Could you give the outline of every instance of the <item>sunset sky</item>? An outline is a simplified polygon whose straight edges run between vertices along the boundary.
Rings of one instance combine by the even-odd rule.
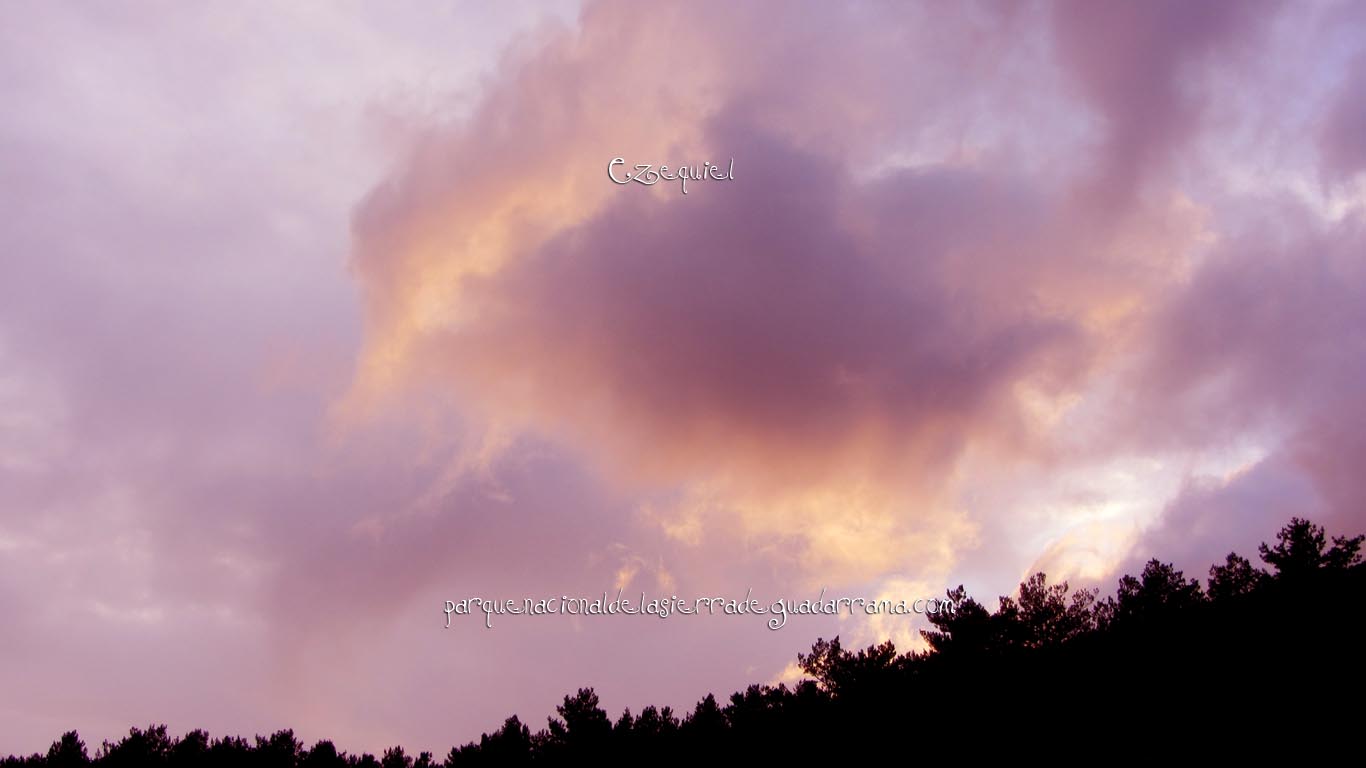
[[[0,754],[35,752],[73,727],[93,746],[151,722],[245,736],[287,728],[355,752],[399,744],[442,754],[517,715],[537,729],[565,694],[593,685],[612,715],[793,678],[795,657],[821,636],[918,648],[924,617],[803,617],[774,632],[756,617],[517,617],[445,621],[442,601],[470,596],[657,595],[935,597],[960,584],[990,607],[1033,571],[1105,591],[1154,555],[1199,578],[1232,548],[1249,557],[1292,515],[1308,516],[1336,535],[1366,530],[1366,2],[498,3],[5,2],[0,47]],[[618,186],[606,172],[613,157],[636,163],[733,166],[734,179]]]

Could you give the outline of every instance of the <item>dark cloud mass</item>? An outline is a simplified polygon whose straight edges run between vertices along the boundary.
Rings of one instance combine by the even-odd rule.
[[[774,137],[734,128],[708,140],[745,158],[737,181],[696,189],[686,201],[664,205],[644,196],[623,195],[592,219],[558,236],[495,275],[470,279],[468,310],[478,319],[433,337],[430,349],[475,396],[523,398],[575,432],[601,432],[632,470],[677,463],[675,474],[707,469],[710,462],[782,469],[780,483],[821,472],[828,465],[877,463],[928,451],[950,453],[975,421],[983,430],[1006,385],[1028,369],[1065,363],[1076,356],[1083,334],[1073,323],[1039,312],[1026,292],[989,306],[965,302],[952,291],[946,262],[959,254],[1034,238],[1031,223],[1011,214],[1012,200],[971,170],[898,171],[861,186],[827,161],[786,146]]]

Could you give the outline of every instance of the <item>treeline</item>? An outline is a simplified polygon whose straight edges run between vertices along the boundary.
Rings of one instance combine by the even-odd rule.
[[[1210,568],[1205,585],[1155,558],[1138,575],[1121,577],[1115,595],[1103,598],[1035,574],[991,611],[958,588],[947,593],[959,609],[932,616],[926,652],[898,653],[890,642],[853,652],[822,638],[797,659],[810,679],[794,685],[753,685],[721,702],[710,694],[686,714],[652,706],[611,719],[590,687],[565,698],[545,728],[534,731],[514,715],[495,730],[438,758],[393,747],[380,756],[340,752],[329,740],[306,747],[288,730],[248,741],[239,737],[212,738],[200,729],[173,739],[163,726],[130,729],[128,736],[90,751],[75,731],[65,734],[44,754],[4,759],[2,766],[258,766],[283,767],[382,766],[386,768],[589,763],[679,764],[831,758],[843,762],[854,756],[969,758],[1006,754],[1094,761],[1195,749],[1261,756],[1293,752],[1303,757],[1360,731],[1363,657],[1356,613],[1366,592],[1366,566],[1361,565],[1362,536],[1327,538],[1322,527],[1296,517],[1258,551],[1265,569],[1234,553]]]

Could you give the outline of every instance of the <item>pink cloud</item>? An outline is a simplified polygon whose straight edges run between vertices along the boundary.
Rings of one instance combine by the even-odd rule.
[[[690,703],[777,675],[817,633],[872,640],[913,627],[808,621],[773,634],[758,622],[512,622],[493,631],[441,630],[440,601],[462,594],[593,593],[622,582],[633,589],[801,596],[814,585],[873,592],[967,583],[984,598],[1010,590],[1032,563],[1099,574],[1149,552],[1199,566],[1270,535],[1269,525],[1308,508],[1339,531],[1361,529],[1362,206],[1348,194],[1361,165],[1353,128],[1361,78],[1338,70],[1363,41],[1261,4],[710,5],[597,2],[557,20],[494,14],[442,24],[425,8],[376,21],[320,11],[277,18],[269,45],[241,48],[234,15],[194,12],[99,19],[49,6],[0,29],[0,165],[0,600],[1,673],[24,706],[0,715],[0,742],[26,751],[75,726],[92,742],[149,719],[232,732],[291,727],[355,751],[395,743],[441,751],[516,712],[535,724],[566,690],[595,684],[609,707]],[[616,155],[637,162],[735,161],[735,180],[676,189],[613,186],[605,170]],[[463,28],[498,31],[487,40],[448,39]],[[1318,126],[1316,156],[1301,145],[1304,125]],[[140,44],[116,42],[104,22],[115,23]]]

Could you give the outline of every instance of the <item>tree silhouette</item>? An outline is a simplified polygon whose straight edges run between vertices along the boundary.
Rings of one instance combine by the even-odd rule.
[[[506,719],[502,727],[491,734],[485,733],[477,744],[468,744],[463,750],[453,749],[446,761],[446,765],[487,764],[514,766],[526,765],[530,763],[535,745],[530,729],[514,715]]]
[[[721,750],[721,743],[726,735],[727,721],[713,694],[709,693],[698,702],[694,710],[682,723],[682,732],[688,742],[692,752],[699,752],[707,754],[715,754]]]
[[[1038,648],[1063,643],[1078,636],[1090,628],[1093,620],[1092,609],[1095,599],[1095,592],[1088,590],[1077,590],[1068,600],[1069,584],[1065,581],[1049,586],[1045,573],[1038,572],[1021,584],[1018,601],[1003,596],[998,614],[1007,614],[1019,628],[1013,634],[1018,645],[1027,648]]]
[[[814,644],[810,655],[798,654],[799,666],[809,675],[833,698],[870,695],[879,684],[890,677],[888,672],[901,664],[902,660],[898,655],[894,646],[890,641],[853,653],[843,650],[838,636],[830,641],[820,639]]]
[[[1009,626],[1014,617],[1008,615],[992,614],[979,602],[968,596],[962,584],[946,593],[947,599],[955,605],[955,611],[929,614],[927,618],[936,630],[921,630],[922,636],[935,652],[950,655],[964,654],[969,655],[999,651],[1008,646]]]
[[[1326,547],[1325,532],[1323,528],[1305,519],[1296,517],[1278,532],[1276,546],[1268,546],[1265,542],[1258,547],[1262,560],[1275,569],[1278,576],[1286,578],[1297,579],[1325,568],[1341,570],[1361,563],[1360,550],[1364,537],[1360,535],[1349,538],[1338,536],[1333,537],[1331,547]]]
[[[413,764],[412,758],[406,755],[404,749],[400,746],[395,746],[385,750],[380,762],[381,768],[412,768]]]
[[[85,744],[80,738],[77,732],[73,730],[63,734],[61,738],[50,746],[46,758],[46,765],[55,768],[63,768],[89,765],[90,761]]]
[[[291,768],[296,765],[304,752],[303,745],[296,739],[292,730],[279,730],[267,738],[256,736],[256,744],[253,751],[255,756],[254,762],[267,768]]]
[[[552,750],[562,750],[572,754],[584,754],[591,753],[603,747],[611,735],[612,725],[607,713],[599,706],[599,698],[593,688],[580,688],[574,697],[565,696],[562,704],[556,708],[560,719],[548,718],[548,739]]]
[[[651,704],[642,709],[640,716],[636,718],[632,729],[633,733],[644,737],[650,741],[665,741],[676,735],[680,728],[680,721],[674,714],[672,708],[667,706],[660,709]]]
[[[1359,556],[1363,536],[1328,538],[1321,527],[1296,517],[1258,550],[1275,573],[1264,572],[1233,552],[1209,570],[1208,593],[1170,564],[1152,558],[1137,576],[1123,575],[1113,596],[1098,602],[1093,590],[1070,591],[1067,582],[1050,584],[1043,573],[1032,574],[990,612],[961,586],[947,593],[957,610],[927,616],[933,628],[923,633],[930,650],[901,653],[888,641],[850,652],[838,637],[818,640],[796,660],[807,677],[794,685],[751,685],[724,701],[708,693],[682,721],[670,707],[647,706],[611,721],[592,687],[566,696],[543,730],[533,732],[514,714],[495,731],[449,751],[444,766],[501,766],[611,764],[692,765],[721,762],[851,762],[872,757],[911,734],[918,759],[942,760],[988,756],[993,745],[1024,750],[1035,756],[1132,754],[1176,726],[1185,741],[1226,750],[1245,734],[1330,734],[1339,741],[1355,731],[1355,688],[1365,674],[1354,607],[1366,593],[1366,567]],[[349,755],[323,740],[306,751],[290,729],[248,741],[232,735],[211,740],[201,729],[171,740],[164,725],[152,725],[102,745],[92,759],[76,731],[65,732],[44,754],[0,759],[0,768],[71,766],[300,766],[304,768],[431,768],[430,752],[411,758],[400,745],[375,755]],[[1198,708],[1201,717],[1182,719],[1175,702]],[[1296,750],[1312,747],[1306,739],[1295,739]]]
[[[224,766],[243,765],[249,760],[253,750],[250,745],[245,739],[235,736],[227,736],[213,741],[210,745],[207,762],[212,765]]]
[[[146,730],[141,730],[136,727],[130,728],[128,736],[116,743],[104,742],[97,757],[103,766],[138,766],[159,765],[167,762],[171,752],[172,744],[164,725],[150,725]]]
[[[1166,611],[1193,607],[1203,601],[1204,595],[1197,579],[1185,579],[1184,574],[1169,563],[1163,563],[1155,558],[1148,561],[1139,577],[1127,575],[1120,579],[1116,595],[1098,606],[1097,617],[1099,625],[1107,626],[1125,622],[1145,620]]]
[[[1229,552],[1224,565],[1212,565],[1209,571],[1208,588],[1208,596],[1213,600],[1224,600],[1250,593],[1263,583],[1267,575],[1264,571],[1253,567],[1249,561],[1233,552]]]
[[[302,757],[299,764],[304,768],[336,768],[346,765],[346,761],[338,752],[333,742],[326,740],[320,740]]]

